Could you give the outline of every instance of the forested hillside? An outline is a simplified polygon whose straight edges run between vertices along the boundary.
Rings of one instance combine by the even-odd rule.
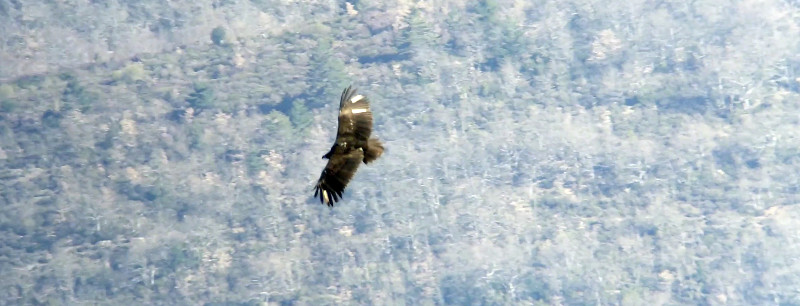
[[[0,88],[0,305],[125,305],[395,304],[662,305],[800,305],[800,224],[800,125],[800,5],[792,1],[620,2],[594,1],[407,1],[301,2],[260,0],[170,1],[0,1]],[[371,99],[375,120],[373,133],[385,142],[387,152],[374,164],[360,168],[340,203],[331,210],[312,198],[314,184],[326,161],[321,159],[334,140],[339,93],[351,83]]]

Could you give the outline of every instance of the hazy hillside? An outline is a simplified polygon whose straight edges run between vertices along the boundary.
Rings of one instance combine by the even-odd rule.
[[[683,2],[487,1],[475,3],[354,2],[222,1],[188,3],[149,1],[28,3],[0,0],[0,41],[0,289],[0,304],[69,305],[97,304],[212,305],[303,304],[448,304],[799,305],[800,231],[800,126],[800,6],[788,1]],[[312,199],[313,187],[335,134],[337,97],[349,83],[371,98],[376,133],[388,149],[376,164],[360,168],[341,204],[331,210]]]
[[[314,16],[322,21],[337,18],[339,9],[332,1],[300,1],[296,2],[256,0],[173,1],[121,0],[99,1],[34,1],[0,0],[0,40],[0,80],[32,74],[53,72],[65,67],[74,68],[90,64],[99,64],[112,60],[126,60],[138,54],[160,52],[184,45],[198,46],[209,42],[209,33],[215,26],[225,26],[232,39],[245,39],[260,36],[279,35],[287,31],[292,31],[307,24],[307,16]]]

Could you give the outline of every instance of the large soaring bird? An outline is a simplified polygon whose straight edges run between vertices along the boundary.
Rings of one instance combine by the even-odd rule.
[[[369,107],[369,101],[365,96],[356,94],[356,90],[349,87],[343,91],[340,99],[337,136],[335,142],[328,153],[322,157],[329,160],[315,187],[315,197],[319,196],[321,202],[331,207],[342,198],[343,191],[357,170],[361,162],[367,164],[377,159],[384,152],[384,147],[377,138],[370,138],[372,127],[372,113]]]

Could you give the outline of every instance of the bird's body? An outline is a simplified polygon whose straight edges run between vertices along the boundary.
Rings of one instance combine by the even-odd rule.
[[[337,136],[335,142],[329,151],[323,157],[329,160],[315,187],[315,197],[319,196],[321,202],[331,207],[340,199],[347,184],[352,178],[361,162],[366,164],[380,157],[384,150],[383,146],[377,138],[370,138],[372,127],[372,112],[370,111],[368,99],[362,95],[356,95],[356,90],[349,87],[344,90],[340,99]]]

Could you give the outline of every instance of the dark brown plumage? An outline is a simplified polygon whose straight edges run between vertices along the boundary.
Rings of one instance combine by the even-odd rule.
[[[375,160],[380,157],[384,150],[383,146],[377,138],[370,138],[372,127],[372,114],[369,107],[369,101],[365,96],[356,94],[356,90],[349,87],[343,91],[340,100],[337,137],[329,152],[322,157],[329,159],[315,187],[315,197],[319,196],[321,202],[331,207],[342,198],[343,191],[356,172],[361,162],[366,164]]]

